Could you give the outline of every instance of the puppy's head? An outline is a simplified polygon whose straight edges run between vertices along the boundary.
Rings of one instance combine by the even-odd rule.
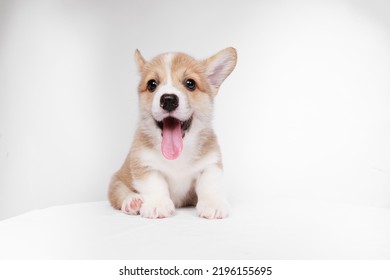
[[[176,159],[180,154],[183,147],[183,139],[190,130],[194,121],[198,121],[202,126],[206,127],[210,125],[213,108],[213,100],[218,91],[221,84],[233,70],[236,64],[237,56],[236,52],[234,48],[228,48],[221,51],[208,59],[199,61],[183,53],[167,53],[159,55],[150,61],[146,61],[137,49],[135,53],[135,57],[139,71],[141,75],[141,79],[138,90],[140,99],[141,111],[141,118],[144,120],[152,119],[154,124],[154,128],[161,132],[161,149],[165,158],[170,159]]]

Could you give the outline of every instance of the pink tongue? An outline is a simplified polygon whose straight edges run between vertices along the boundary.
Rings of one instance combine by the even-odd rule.
[[[181,126],[179,121],[173,118],[166,118],[163,122],[163,133],[162,131],[163,136],[161,146],[162,153],[166,159],[172,160],[176,159],[180,154],[182,150],[183,146]]]

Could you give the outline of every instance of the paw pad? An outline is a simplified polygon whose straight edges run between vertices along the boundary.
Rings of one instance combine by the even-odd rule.
[[[143,201],[142,197],[137,194],[131,194],[123,201],[121,209],[124,213],[131,215],[135,215],[139,214],[139,211],[143,203]]]

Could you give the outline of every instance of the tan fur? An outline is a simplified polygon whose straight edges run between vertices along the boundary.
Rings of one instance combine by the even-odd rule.
[[[153,145],[151,140],[149,136],[139,130],[137,130],[132,147],[125,161],[122,166],[114,175],[111,181],[109,189],[109,199],[113,207],[117,209],[120,209],[125,196],[131,192],[137,192],[133,187],[133,180],[139,180],[145,177],[150,169],[146,166],[143,166],[139,161],[137,154],[140,150],[147,149],[152,149]],[[127,190],[125,189],[123,185],[127,186]],[[118,184],[118,182],[122,182],[123,184]]]
[[[190,95],[198,96],[200,92],[207,95],[210,94],[210,89],[206,81],[205,72],[205,66],[201,63],[200,63],[189,56],[181,53],[177,53],[174,58],[172,62],[172,72],[173,82],[178,85],[181,85],[181,89],[186,92],[186,89],[182,83],[185,79],[190,78],[194,79],[197,84],[197,89]]]
[[[198,160],[200,159],[211,152],[217,152],[219,159],[220,160],[216,163],[221,169],[223,168],[221,154],[216,135],[215,134],[212,129],[205,129],[200,132],[199,139],[199,150],[196,159]]]

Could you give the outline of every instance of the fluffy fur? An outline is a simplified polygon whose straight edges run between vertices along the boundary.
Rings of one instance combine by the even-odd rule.
[[[109,200],[114,208],[121,209],[124,213],[134,215],[139,214],[143,217],[150,218],[162,218],[172,216],[176,207],[195,205],[200,217],[212,219],[217,218],[225,218],[228,214],[229,207],[221,185],[222,171],[222,162],[220,149],[211,124],[214,99],[222,83],[233,70],[236,64],[237,56],[234,48],[227,48],[205,60],[197,60],[183,53],[167,53],[159,55],[150,61],[146,61],[138,50],[135,53],[135,58],[141,78],[138,89],[140,113],[139,123],[131,149],[121,168],[113,175],[109,188]],[[182,134],[182,149],[176,159],[168,159],[162,155],[162,143],[163,127],[167,118],[171,118],[181,124]],[[164,94],[177,95],[178,105],[173,111],[168,111],[163,108],[162,99]],[[194,88],[190,87],[192,82],[196,84]]]

